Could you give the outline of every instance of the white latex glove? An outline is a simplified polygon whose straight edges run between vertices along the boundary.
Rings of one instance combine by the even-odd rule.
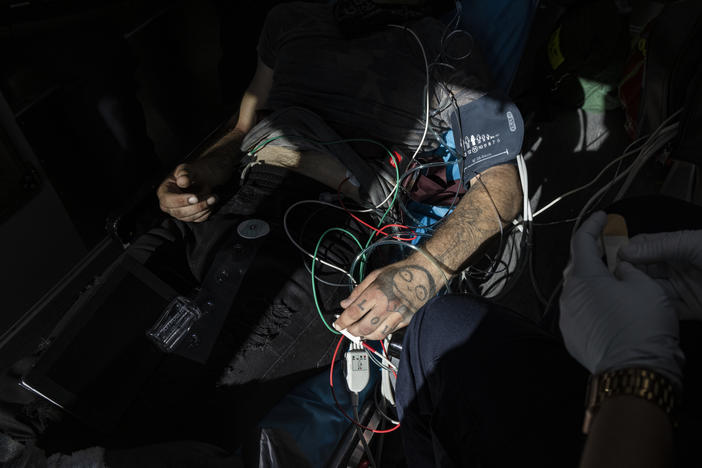
[[[681,231],[666,233],[637,235],[630,240],[627,246],[621,248],[619,252],[620,258],[641,268],[650,276],[657,280],[672,300],[680,318],[687,319],[702,320],[702,230],[696,231]]]
[[[678,386],[681,382],[681,369],[685,359],[679,346],[679,323],[672,302],[657,282],[629,263],[620,262],[614,274],[610,273],[601,258],[598,239],[606,222],[606,213],[598,212],[589,218],[575,234],[571,243],[571,260],[564,273],[564,286],[560,301],[561,314],[560,325],[566,347],[572,356],[594,374],[616,369],[636,367],[647,368],[660,372]]]

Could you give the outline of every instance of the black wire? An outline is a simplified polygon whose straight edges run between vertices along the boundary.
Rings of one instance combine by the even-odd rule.
[[[528,255],[529,271],[532,287],[538,300],[543,306],[547,306],[548,302],[544,297],[541,291],[537,281],[535,275],[533,264],[533,250],[529,249]]]
[[[374,393],[374,401],[376,405],[376,408],[381,416],[385,419],[390,423],[394,425],[398,422],[386,414],[381,408],[381,406],[379,403],[379,398],[378,400],[380,385],[377,385],[375,390]],[[382,402],[386,402],[385,398]]]
[[[382,384],[376,384],[374,391],[374,400],[378,413],[386,419],[392,424],[395,424],[386,414],[384,411],[387,403],[387,399],[383,399],[382,403],[382,407],[378,400],[378,395],[381,385]],[[384,438],[385,434],[377,434],[381,437],[379,437],[376,449],[376,460],[378,464],[378,468],[382,466],[382,459],[384,442]],[[384,430],[383,425],[383,420],[379,421],[378,430]]]
[[[540,223],[532,223],[533,226],[550,226],[557,225],[574,222],[579,218],[576,217],[563,220],[550,222]]]
[[[379,437],[376,449],[376,458],[378,465],[376,466],[381,467],[382,465],[382,458],[384,441],[384,437],[382,437],[386,434],[380,434],[380,439]],[[379,430],[383,430],[383,422],[382,419],[379,423]]]
[[[371,468],[376,468],[377,466],[369,446],[366,441],[362,430],[358,425],[354,425],[354,426],[364,448],[365,453],[368,458]],[[360,421],[358,410],[358,405],[354,403],[353,408],[353,414],[356,421]]]
[[[531,229],[530,222],[525,222],[523,225],[524,233],[520,247],[525,252],[520,257],[510,278],[512,282],[506,283],[504,288],[492,299],[496,301],[505,297],[514,287],[526,268],[527,263],[527,252],[524,250],[528,249],[531,243],[530,239],[531,233]]]
[[[561,279],[551,294],[547,303],[542,317],[542,321],[548,320],[551,307],[562,288],[564,280]]]

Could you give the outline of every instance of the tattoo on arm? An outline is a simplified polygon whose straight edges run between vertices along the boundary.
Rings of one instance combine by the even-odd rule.
[[[447,271],[454,273],[461,269],[469,259],[487,240],[500,231],[500,227],[517,215],[521,204],[521,195],[519,189],[519,179],[514,167],[508,165],[494,166],[483,173],[476,183],[471,187],[443,225],[426,244],[426,249]]]

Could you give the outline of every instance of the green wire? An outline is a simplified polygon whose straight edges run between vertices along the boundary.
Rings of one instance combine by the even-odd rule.
[[[256,146],[248,153],[255,154],[271,142],[284,137],[293,137],[300,138],[323,145],[329,145],[353,142],[365,142],[375,144],[383,148],[395,163],[394,166],[396,174],[396,185],[391,202],[378,223],[377,228],[380,228],[384,220],[390,212],[396,201],[399,190],[400,179],[399,170],[399,162],[390,150],[386,146],[379,142],[371,139],[360,138],[339,140],[328,142],[322,142],[309,138],[294,135],[288,136],[284,135],[280,135],[265,140]],[[314,302],[318,312],[326,328],[335,334],[341,334],[329,326],[324,318],[317,298],[315,277],[314,272],[317,259],[317,253],[323,239],[329,232],[336,231],[340,231],[350,236],[356,243],[362,251],[368,248],[375,234],[373,232],[369,237],[365,249],[354,235],[346,230],[339,228],[330,228],[322,234],[317,243],[313,256],[311,271],[311,278]],[[359,266],[359,279],[362,281],[364,274],[365,261],[362,261]]]
[[[351,237],[354,240],[361,250],[364,250],[357,238],[350,232],[341,228],[332,227],[334,228],[327,229],[321,236],[318,241],[313,254],[313,259],[311,269],[311,276],[313,297],[316,308],[321,319],[328,330],[335,334],[341,334],[337,331],[329,326],[323,315],[317,298],[315,276],[315,266],[317,259],[317,254],[322,241],[327,234],[334,231],[339,231],[344,233]]]

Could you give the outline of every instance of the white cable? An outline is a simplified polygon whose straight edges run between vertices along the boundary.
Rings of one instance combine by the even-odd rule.
[[[365,348],[364,349],[368,356],[373,363],[377,365],[380,369],[385,370],[391,372],[397,372],[397,368],[391,363],[385,359],[382,360],[384,360],[389,364],[387,365],[383,364],[381,361]]]
[[[629,174],[629,175],[617,194],[614,199],[616,201],[621,199],[629,188],[638,174],[639,170],[643,167],[644,163],[648,160],[648,157],[643,158],[643,153],[637,158],[632,165],[633,169]],[[659,126],[654,133],[655,136],[660,132],[663,126],[665,125],[671,120],[679,115],[683,111],[680,109],[664,120]],[[678,123],[672,125],[677,129]],[[678,133],[676,132],[673,136],[674,136]],[[651,138],[653,138],[652,134]]]
[[[302,204],[310,204],[315,203],[343,210],[342,207],[326,202],[315,200],[302,200],[291,205],[286,211],[283,218],[283,225],[286,235],[294,246],[303,253],[310,257],[314,262],[315,258],[313,254],[307,251],[300,245],[294,239],[289,231],[287,224],[287,218],[292,209]],[[356,285],[356,282],[352,275],[342,268],[327,261],[322,259],[318,255],[316,259],[318,262],[344,274]]]
[[[655,133],[649,136],[642,137],[629,144],[622,155],[613,160],[605,166],[603,168],[591,181],[584,185],[567,192],[557,197],[533,214],[533,218],[546,211],[565,198],[590,187],[610,168],[615,164],[624,159],[634,154],[642,152],[646,149],[648,144],[652,144],[651,138],[653,138],[657,135]],[[661,129],[661,134],[676,129],[677,123]],[[630,150],[631,147],[643,140],[644,139],[649,139],[639,148]]]
[[[670,132],[670,135],[657,138],[650,146],[647,143],[647,148],[641,152],[641,153],[632,164],[629,169],[627,178],[614,199],[614,201],[620,200],[625,194],[640,170],[648,160],[677,135],[677,131],[678,123],[671,125],[675,131]]]
[[[529,196],[528,173],[525,161],[523,156],[521,153],[517,155],[517,163],[520,179],[522,189],[523,199],[523,218],[525,222],[529,222],[533,220],[533,218]]]
[[[425,98],[424,100],[426,112],[425,113],[425,119],[423,135],[414,153],[410,159],[408,166],[413,162],[420,151],[425,141],[429,126],[430,105],[429,88],[430,84],[429,73],[429,66],[424,46],[416,33],[408,27],[395,24],[390,24],[387,26],[401,29],[411,33],[417,42],[420,48],[425,66],[425,75],[426,83],[424,91]],[[379,208],[389,201],[395,192],[399,190],[399,181],[397,181],[393,189],[385,200],[384,200],[374,208]],[[399,171],[399,160],[396,164]]]
[[[631,172],[637,169],[637,162],[639,160],[638,169],[653,155],[662,147],[676,136],[678,132],[673,132],[669,135],[658,137],[660,126],[650,138],[656,137],[655,141],[648,141],[636,161],[620,174],[607,184],[591,197],[582,209],[576,219],[571,235],[571,238],[579,226],[582,219],[594,202],[614,185],[626,176],[630,176]],[[670,126],[676,129],[678,125],[677,123]]]

